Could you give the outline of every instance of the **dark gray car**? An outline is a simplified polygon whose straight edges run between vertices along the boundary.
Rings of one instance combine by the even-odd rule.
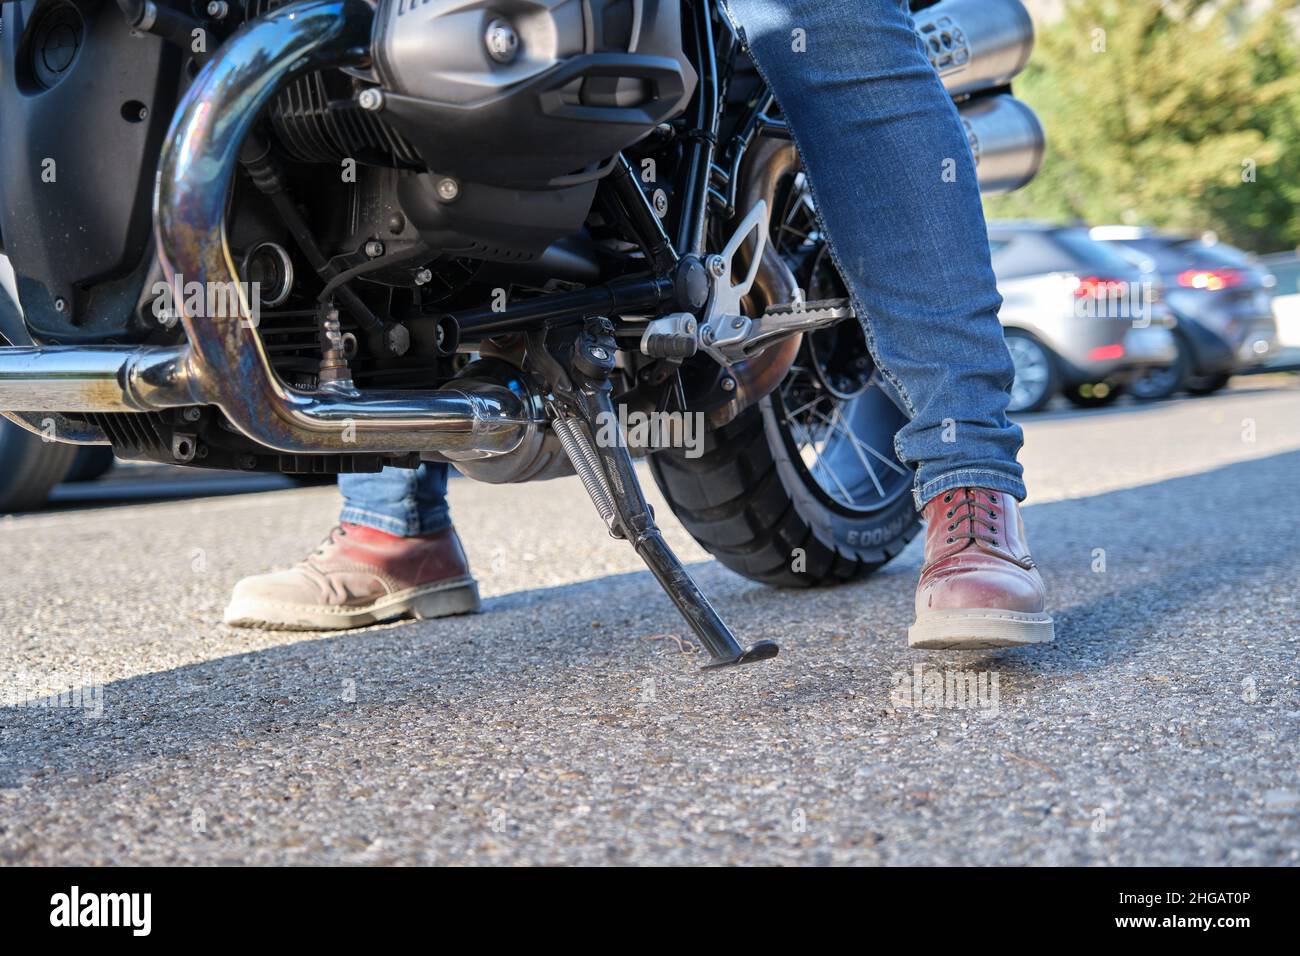
[[[1178,360],[1164,369],[1154,370],[1131,383],[1130,391],[1140,398],[1164,398],[1181,388],[1193,394],[1208,394],[1225,386],[1233,373],[1264,364],[1278,348],[1271,302],[1272,275],[1247,253],[1212,239],[1158,233],[1144,229],[1110,226],[1091,229],[1092,237],[1111,245],[1140,265],[1147,265],[1161,275],[1168,305],[1177,318]]]

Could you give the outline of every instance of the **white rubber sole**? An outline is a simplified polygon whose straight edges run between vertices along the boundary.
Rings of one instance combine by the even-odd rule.
[[[224,622],[230,626],[278,630],[344,630],[395,620],[409,616],[423,620],[478,612],[482,607],[476,583],[471,579],[457,579],[419,588],[396,592],[367,605],[340,607],[323,607],[252,599],[233,602],[225,609]]]
[[[932,611],[920,616],[908,630],[908,643],[911,648],[941,650],[973,650],[1012,647],[1048,643],[1054,641],[1054,626],[1052,618],[1046,613],[1030,613],[991,609],[963,609],[948,611]]]

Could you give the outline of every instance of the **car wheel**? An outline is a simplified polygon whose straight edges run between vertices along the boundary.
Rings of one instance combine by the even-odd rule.
[[[1224,388],[1230,380],[1230,373],[1218,373],[1212,375],[1188,377],[1184,385],[1185,390],[1190,394],[1196,396],[1204,396],[1212,394]]]
[[[1060,374],[1055,354],[1029,333],[1018,329],[1005,329],[1006,344],[1015,368],[1015,378],[1012,385],[1008,412],[1031,412],[1040,410],[1048,404],[1060,387]]]
[[[1119,386],[1106,382],[1086,383],[1066,389],[1064,395],[1069,402],[1077,407],[1084,408],[1096,408],[1111,404],[1119,397],[1121,390]]]
[[[0,418],[0,513],[31,510],[40,507],[46,500],[51,489],[62,480],[77,452],[77,446],[54,442],[45,442],[38,436],[4,418]]]
[[[1185,383],[1191,367],[1191,356],[1187,345],[1181,336],[1176,336],[1177,348],[1176,360],[1171,365],[1149,368],[1141,373],[1126,386],[1126,391],[1140,401],[1154,401],[1168,398],[1175,394]]]

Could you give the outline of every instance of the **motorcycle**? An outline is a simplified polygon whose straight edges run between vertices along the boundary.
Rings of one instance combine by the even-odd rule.
[[[777,103],[717,0],[511,0],[468,4],[460,0],[24,0],[4,4],[0,21],[0,249],[13,264],[23,314],[0,330],[0,408],[13,421],[53,442],[110,445],[119,457],[198,467],[325,475],[446,461],[473,479],[501,484],[577,474],[611,534],[632,544],[720,668],[775,656],[773,641],[742,646],[665,542],[641,488],[639,457],[688,531],[727,568],[768,585],[805,586],[849,581],[884,565],[918,532],[909,468],[896,457],[892,438],[905,419],[883,388],[847,290],[831,262],[796,147]],[[983,190],[1017,189],[1035,175],[1043,153],[1042,127],[1008,87],[1032,50],[1033,28],[1020,0],[913,2],[919,36],[966,126]],[[675,422],[652,441],[627,424],[636,415]],[[683,448],[690,421],[700,423],[700,441]]]

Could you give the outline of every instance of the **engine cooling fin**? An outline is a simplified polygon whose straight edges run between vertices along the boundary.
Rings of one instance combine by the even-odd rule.
[[[365,164],[422,170],[425,164],[406,138],[376,114],[360,108],[355,99],[356,87],[352,77],[343,72],[331,70],[309,73],[291,82],[272,103],[268,115],[280,145],[295,160],[308,163],[337,163],[349,158]],[[293,0],[248,0],[246,19],[254,19]]]

